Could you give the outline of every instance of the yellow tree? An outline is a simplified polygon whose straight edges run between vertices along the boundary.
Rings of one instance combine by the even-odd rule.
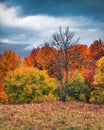
[[[96,73],[94,77],[94,84],[96,85],[100,85],[98,84],[104,85],[104,56],[102,57],[98,60],[96,64],[97,66]]]
[[[6,77],[6,81],[5,84],[6,90],[9,100],[10,103],[27,103],[36,102],[49,101],[53,101],[57,99],[56,88],[57,90],[58,83],[54,78],[50,78],[45,71],[42,71],[36,68],[30,67],[22,67],[15,69],[15,70],[8,73]]]
[[[94,83],[93,81],[94,86],[93,91],[92,90],[91,94],[90,98],[91,96],[90,101],[91,102],[100,103],[104,103],[104,56],[102,57],[97,61],[96,66],[97,64],[96,72],[94,78]]]

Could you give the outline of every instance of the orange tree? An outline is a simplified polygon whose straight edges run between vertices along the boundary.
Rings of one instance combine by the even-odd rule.
[[[89,55],[86,60],[86,66],[84,70],[84,76],[90,87],[92,87],[92,85],[94,78],[95,71],[96,65],[96,61],[102,57],[103,55],[104,57],[104,42],[101,41],[103,40],[96,40],[90,45],[89,50]]]
[[[72,70],[76,70],[83,71],[87,64],[86,61],[88,60],[89,56],[89,50],[87,46],[88,45],[83,45],[77,44],[79,45],[75,45],[69,48],[70,59],[69,64],[69,68]]]
[[[4,88],[5,77],[9,71],[14,70],[21,65],[21,57],[16,55],[16,53],[10,50],[6,50],[5,52],[4,50],[4,53],[0,55],[0,102],[7,102],[7,97],[5,93],[5,86]]]
[[[8,72],[15,69],[21,65],[21,57],[17,55],[16,54],[16,53],[10,50],[5,50],[7,51],[3,51],[5,52],[1,55],[0,60],[0,71],[3,77],[5,77]]]
[[[23,61],[23,65],[29,67],[35,67],[33,66],[37,67],[36,62],[37,55],[40,51],[40,48],[34,48],[29,55],[25,57]]]
[[[57,51],[56,49],[47,45],[46,45],[40,48],[34,49],[32,50],[31,54],[26,57],[23,62],[24,66],[31,67],[35,67],[41,70],[46,70],[50,76],[54,76],[56,75],[55,62],[56,64],[55,59],[54,53],[58,52]]]
[[[96,40],[90,45],[89,50],[90,48],[90,54],[93,60],[97,60],[103,56],[104,56],[104,42],[101,40]]]

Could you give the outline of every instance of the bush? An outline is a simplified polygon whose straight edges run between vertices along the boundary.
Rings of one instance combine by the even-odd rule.
[[[36,103],[47,102],[53,102],[57,100],[58,100],[58,96],[54,95],[50,93],[47,95],[45,95],[41,97],[42,96],[38,96],[34,97],[32,102],[38,102]]]
[[[49,96],[50,98],[50,93],[53,97],[56,96],[57,98],[57,94],[55,92],[57,87],[57,83],[58,83],[55,79],[51,78],[49,78],[45,71],[41,71],[36,68],[26,67],[21,67],[9,73],[8,74],[6,78],[5,86],[6,88],[6,92],[8,96],[9,102],[12,103],[25,103],[36,102],[40,102],[44,101],[44,97]]]
[[[104,104],[104,87],[103,86],[101,87],[102,86],[98,87],[99,86],[95,87],[93,91],[91,92],[90,97],[90,103],[93,103]]]
[[[77,71],[69,77],[69,81],[68,94],[70,96],[74,99],[82,101],[88,101],[89,92],[89,88],[81,74],[80,75]]]

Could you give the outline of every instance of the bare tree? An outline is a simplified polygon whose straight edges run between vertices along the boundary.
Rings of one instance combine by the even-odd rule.
[[[75,40],[73,39],[75,34],[69,30],[69,27],[65,27],[65,29],[62,29],[62,27],[59,27],[58,31],[53,34],[52,37],[51,41],[49,43],[51,46],[56,48],[58,53],[57,52],[57,56],[55,53],[55,55],[57,62],[58,78],[60,82],[60,98],[62,101],[66,101],[66,98],[68,94],[68,77],[69,67],[70,55],[69,50],[70,50],[69,48],[74,45],[77,44],[78,40],[79,39]],[[63,83],[63,75],[62,71],[63,67],[65,70],[65,83]],[[63,92],[64,89],[64,94]]]

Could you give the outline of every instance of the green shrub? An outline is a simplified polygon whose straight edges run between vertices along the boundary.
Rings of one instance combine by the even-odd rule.
[[[90,103],[93,103],[104,104],[104,86],[98,86],[100,87],[96,86],[92,92],[91,90],[90,97]]]
[[[89,88],[84,79],[82,75],[76,71],[74,74],[69,77],[69,81],[68,94],[70,96],[74,99],[82,101],[88,101],[89,89]]]
[[[7,75],[5,84],[6,90],[7,96],[8,94],[9,102],[12,103],[25,103],[36,102],[40,102],[44,101],[44,97],[52,95],[57,97],[57,93],[56,95],[55,91],[57,87],[57,83],[59,83],[54,79],[49,77],[45,71],[41,71],[36,68],[26,67],[22,67],[17,69],[13,71],[12,71]]]
[[[57,100],[58,100],[58,96],[54,95],[50,93],[48,95],[40,96],[35,96],[32,101],[33,102],[41,103],[42,102],[53,102]]]

